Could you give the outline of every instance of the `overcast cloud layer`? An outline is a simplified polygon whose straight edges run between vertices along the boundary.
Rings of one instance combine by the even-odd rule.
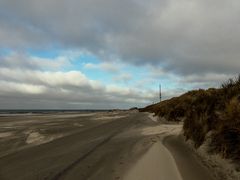
[[[205,88],[213,86],[239,73],[240,65],[240,1],[236,0],[152,0],[147,1],[139,0],[27,0],[0,0],[0,49],[9,49],[14,53],[9,55],[2,53],[0,61],[0,71],[1,99],[14,96],[28,98],[30,104],[36,99],[52,99],[51,104],[62,100],[71,104],[81,103],[90,104],[87,108],[128,107],[153,101],[157,92],[152,92],[146,87],[140,90],[136,86],[126,87],[115,86],[111,84],[107,85],[90,78],[80,71],[70,70],[64,73],[60,68],[74,64],[68,58],[58,57],[52,60],[35,57],[25,57],[29,49],[35,49],[41,51],[47,51],[51,49],[60,49],[75,52],[86,52],[96,57],[103,62],[99,65],[88,63],[83,66],[89,69],[102,69],[108,72],[119,74],[113,80],[127,82],[133,78],[134,74],[124,73],[119,73],[119,69],[110,64],[116,61],[133,66],[148,67],[145,77],[151,77],[157,81],[163,77],[168,77],[168,82],[175,81],[175,90],[166,93],[166,98],[184,91],[181,86],[192,88]],[[76,99],[71,95],[79,91],[75,89],[81,89]],[[0,108],[10,107],[13,102],[7,106],[0,103]],[[72,107],[85,107],[83,106],[68,106]],[[146,78],[142,82],[150,79]],[[54,91],[59,92],[54,95]]]

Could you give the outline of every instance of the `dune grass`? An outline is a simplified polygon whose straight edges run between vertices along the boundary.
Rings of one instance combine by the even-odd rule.
[[[222,84],[219,89],[212,88],[205,90],[194,90],[180,96],[147,107],[141,110],[144,111],[154,112],[157,116],[163,117],[169,121],[184,121],[183,130],[186,140],[190,139],[194,141],[196,149],[205,141],[207,133],[211,132],[210,153],[217,153],[221,154],[223,158],[240,159],[240,76],[236,77],[238,78],[230,79]]]

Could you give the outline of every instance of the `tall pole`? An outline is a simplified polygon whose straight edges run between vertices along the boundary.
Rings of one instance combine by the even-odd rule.
[[[160,103],[162,98],[161,88],[161,84],[159,84],[159,97]]]

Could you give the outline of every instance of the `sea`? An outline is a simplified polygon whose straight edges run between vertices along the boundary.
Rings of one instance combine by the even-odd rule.
[[[0,110],[0,115],[3,114],[41,114],[58,113],[83,113],[100,112],[110,112],[115,110],[105,109],[90,109],[92,110],[86,109],[55,109],[5,109],[3,110],[4,109]]]

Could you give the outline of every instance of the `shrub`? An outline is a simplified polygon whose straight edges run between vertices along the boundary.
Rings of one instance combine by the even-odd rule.
[[[226,105],[226,107],[224,113],[222,114],[221,121],[219,121],[218,126],[215,132],[213,133],[212,138],[212,151],[219,153],[225,158],[229,158],[238,159],[240,158],[240,101],[239,97],[233,97]]]
[[[148,107],[144,110],[155,112],[158,116],[164,116],[167,120],[172,121],[177,121],[184,118],[183,131],[186,139],[191,139],[194,141],[196,149],[204,142],[206,134],[210,131],[212,131],[211,135],[212,139],[210,146],[212,152],[220,153],[223,157],[227,158],[240,159],[240,75],[236,78],[230,79],[222,84],[219,89],[212,88],[207,90],[196,90],[190,91],[178,97],[176,97]]]
[[[227,127],[223,127],[218,131],[214,133],[213,133],[212,137],[211,146],[211,152],[221,153],[219,154],[221,154],[223,158],[229,158],[237,160],[240,160],[240,128],[238,127],[233,127],[225,126]]]

